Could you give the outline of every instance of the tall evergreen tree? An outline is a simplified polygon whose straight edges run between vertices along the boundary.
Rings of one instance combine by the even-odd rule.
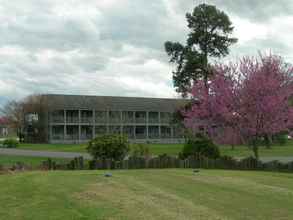
[[[170,58],[170,62],[177,65],[176,69],[173,73],[173,80],[176,91],[185,96],[192,85],[195,82],[199,79],[204,79],[206,84],[212,71],[209,62],[209,58],[219,58],[228,55],[229,51],[229,46],[237,42],[237,38],[230,37],[234,28],[228,16],[224,12],[219,10],[215,6],[206,4],[201,4],[195,7],[192,14],[188,13],[187,12],[186,17],[190,31],[187,38],[186,45],[183,45],[178,42],[171,42],[169,41],[165,42],[165,50]]]

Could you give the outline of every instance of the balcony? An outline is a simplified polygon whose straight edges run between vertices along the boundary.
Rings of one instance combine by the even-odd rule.
[[[93,123],[93,111],[89,110],[81,110],[80,113],[80,121],[81,123],[85,123],[90,124],[88,123]]]
[[[121,115],[120,111],[110,111],[109,114],[109,122],[112,123],[121,123]]]
[[[159,132],[159,127],[157,126],[149,126],[148,129],[148,137],[151,139],[159,138],[160,137]]]
[[[79,122],[84,123],[93,123],[93,118],[91,117],[81,117],[81,121]]]
[[[135,113],[135,123],[141,123],[145,124],[146,122],[146,112],[141,112],[143,111],[139,112],[140,111],[136,112]]]
[[[66,110],[66,123],[79,123],[79,111],[77,110]]]
[[[153,124],[151,123],[155,124],[159,123],[159,113],[157,112],[149,112],[148,119],[148,123]]]
[[[64,123],[64,117],[62,116],[52,116],[50,120],[51,123]]]
[[[95,123],[100,123],[104,124],[107,123],[107,112],[105,111],[96,111],[95,114]]]
[[[161,126],[161,138],[171,138],[171,128],[167,126]]]
[[[64,123],[64,110],[54,110],[56,111],[52,111],[50,114],[50,122],[53,123]]]
[[[161,112],[160,115],[160,122],[162,123],[169,124],[171,121],[172,117],[171,113],[167,112]]]
[[[122,120],[124,124],[130,123],[134,123],[134,112],[130,111],[125,111],[127,112],[123,112],[122,115]]]
[[[69,123],[79,123],[79,118],[77,117],[66,117],[66,122]]]

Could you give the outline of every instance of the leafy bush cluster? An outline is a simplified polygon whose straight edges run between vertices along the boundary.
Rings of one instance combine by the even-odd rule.
[[[149,145],[143,144],[133,144],[131,151],[131,156],[136,157],[148,157],[152,154],[150,154],[150,150],[148,146]]]
[[[18,147],[19,142],[15,139],[14,139],[10,138],[12,139],[5,139],[2,144],[3,147],[8,148],[14,148]]]
[[[286,144],[288,140],[288,132],[281,132],[279,133],[275,135],[274,135],[273,139],[273,143],[280,145],[281,145],[281,146]]]
[[[184,145],[183,149],[179,156],[182,159],[189,157],[187,156],[195,155],[199,155],[204,156],[208,158],[212,158],[215,159],[220,157],[220,151],[217,145],[214,144],[212,140],[201,134],[197,134],[195,135],[190,135],[186,141]]]
[[[105,135],[97,137],[89,142],[87,149],[88,152],[92,155],[94,159],[105,159],[120,160],[124,159],[127,154],[129,151],[129,143],[127,137],[119,135]]]

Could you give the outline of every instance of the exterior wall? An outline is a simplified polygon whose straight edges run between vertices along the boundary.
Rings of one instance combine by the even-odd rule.
[[[123,134],[127,135],[131,142],[144,143],[144,142],[159,143],[179,143],[183,142],[183,136],[176,129],[169,124],[172,116],[172,112],[140,111],[103,110],[75,109],[58,109],[48,113],[48,123],[46,123],[46,129],[48,132],[48,142],[53,143],[84,143],[99,135],[106,134]]]
[[[9,135],[9,131],[8,127],[4,126],[0,126],[0,138],[7,137]]]

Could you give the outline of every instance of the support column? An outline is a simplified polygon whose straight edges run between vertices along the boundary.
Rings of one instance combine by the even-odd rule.
[[[78,113],[78,141],[80,144],[81,140],[81,126],[80,121],[81,123],[81,111],[79,108]]]
[[[161,138],[161,112],[158,112],[159,124],[159,138]]]
[[[63,139],[66,140],[67,133],[66,120],[66,111],[64,108],[64,135]]]
[[[109,120],[110,122],[109,114],[109,110],[107,110],[106,113],[106,124],[107,134],[109,134]]]
[[[120,135],[123,135],[123,111],[120,111]]]
[[[49,132],[50,132],[49,137],[49,141],[50,143],[53,139],[52,140],[53,135],[53,131],[51,123],[49,126]]]
[[[135,118],[136,111],[133,111],[133,126],[134,124],[133,129],[133,137],[135,141],[136,138],[136,116]]]
[[[93,110],[92,116],[93,114],[92,123],[92,139],[96,138],[95,137],[95,110]]]
[[[149,113],[150,112],[146,111],[146,139],[149,139]]]

